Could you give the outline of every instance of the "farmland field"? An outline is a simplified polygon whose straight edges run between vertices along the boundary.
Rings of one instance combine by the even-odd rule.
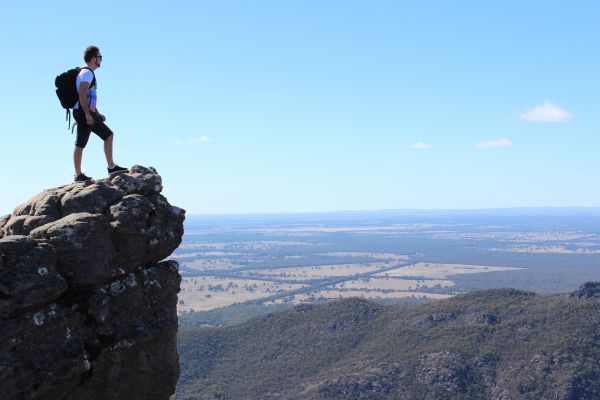
[[[239,303],[265,304],[295,304],[301,302],[316,302],[355,296],[381,301],[436,300],[478,289],[494,287],[512,287],[544,293],[573,290],[583,281],[600,279],[600,213],[552,212],[501,211],[488,213],[390,212],[237,216],[188,216],[183,243],[171,257],[179,262],[183,279],[178,312],[207,311]]]

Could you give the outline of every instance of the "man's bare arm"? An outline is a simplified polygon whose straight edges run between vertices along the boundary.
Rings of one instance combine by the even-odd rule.
[[[86,82],[81,82],[79,88],[79,99],[80,107],[85,113],[86,122],[91,125],[93,124],[93,119],[90,113],[88,99],[88,93],[90,84]]]

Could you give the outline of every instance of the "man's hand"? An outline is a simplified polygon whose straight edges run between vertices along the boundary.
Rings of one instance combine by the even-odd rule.
[[[91,114],[90,113],[86,113],[85,115],[86,121],[88,125],[92,125],[94,124],[94,120]]]

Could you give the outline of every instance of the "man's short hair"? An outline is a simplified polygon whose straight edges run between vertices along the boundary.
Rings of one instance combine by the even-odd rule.
[[[84,51],[83,56],[86,63],[90,61],[91,61],[91,59],[97,56],[99,52],[99,48],[95,46],[88,46]]]

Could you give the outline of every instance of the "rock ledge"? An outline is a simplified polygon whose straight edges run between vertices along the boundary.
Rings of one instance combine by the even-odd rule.
[[[176,345],[177,321],[176,306],[180,280],[177,262],[164,260],[181,244],[185,211],[170,205],[162,194],[162,180],[155,169],[136,165],[127,173],[96,181],[75,183],[44,191],[29,201],[17,207],[11,215],[0,217],[0,377],[0,398],[8,400],[17,399],[136,399],[165,400],[173,393],[180,372]]]

